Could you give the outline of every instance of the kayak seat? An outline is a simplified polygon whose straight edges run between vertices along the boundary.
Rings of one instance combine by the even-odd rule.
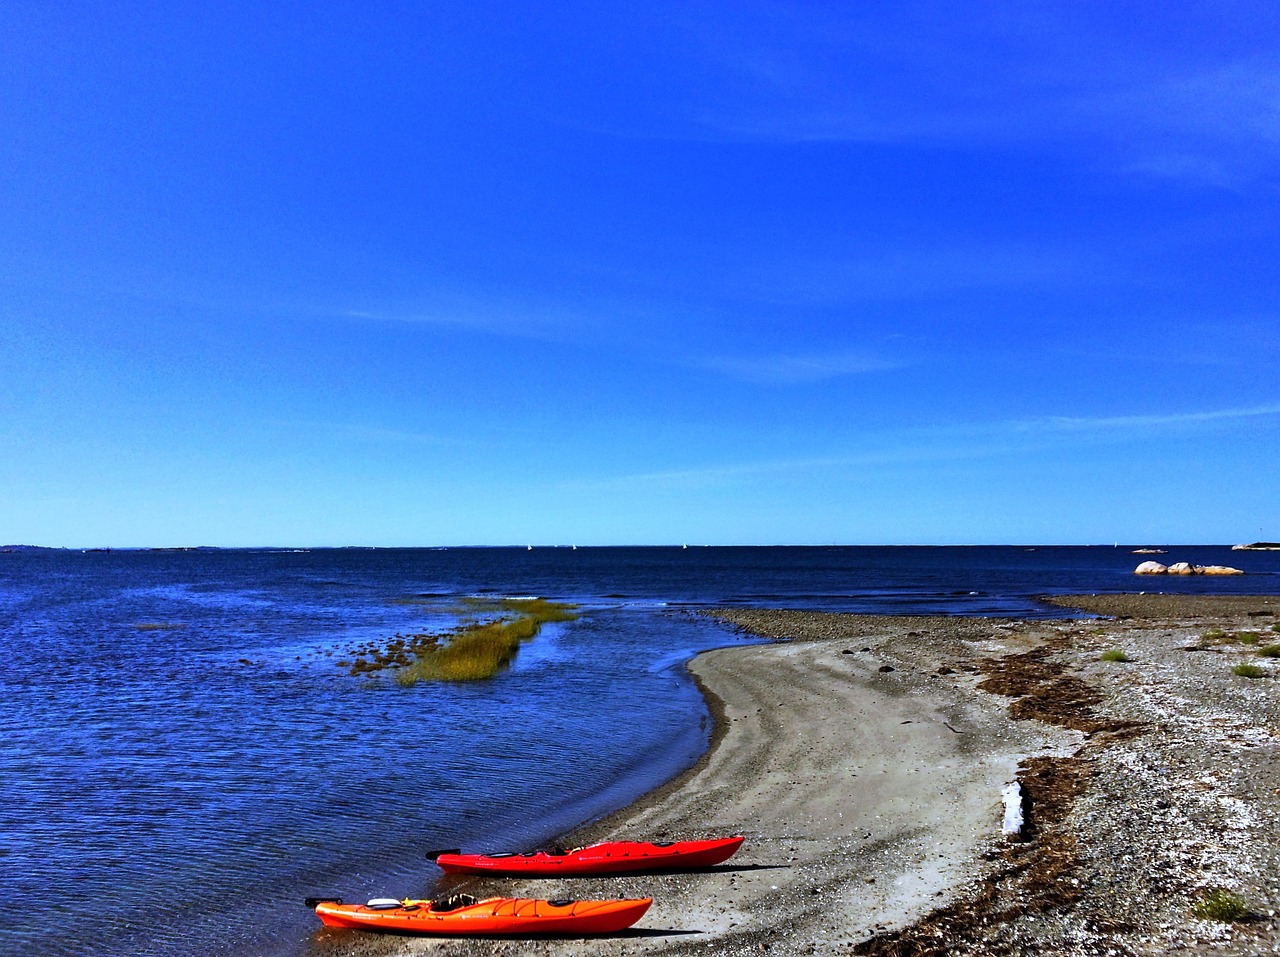
[[[441,899],[433,900],[429,906],[429,911],[437,913],[449,912],[476,904],[478,899],[468,894],[459,893]]]

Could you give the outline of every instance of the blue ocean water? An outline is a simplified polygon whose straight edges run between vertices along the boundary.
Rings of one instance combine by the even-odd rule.
[[[1129,548],[687,548],[390,549],[134,551],[17,551],[0,555],[0,953],[34,955],[298,955],[306,952],[317,922],[299,903],[309,893],[334,893],[349,898],[426,895],[439,873],[422,858],[429,848],[501,849],[531,846],[625,804],[694,763],[709,741],[708,715],[682,664],[698,650],[744,640],[690,610],[714,606],[761,606],[894,613],[937,613],[1053,617],[1063,612],[1035,601],[1040,594],[1151,589],[1219,593],[1274,593],[1280,584],[1280,553],[1172,546],[1166,559],[1244,567],[1247,577],[1135,579]],[[334,663],[355,643],[451,625],[462,598],[531,595],[579,603],[579,620],[545,626],[507,672],[483,683],[398,687],[391,681],[352,677]]]

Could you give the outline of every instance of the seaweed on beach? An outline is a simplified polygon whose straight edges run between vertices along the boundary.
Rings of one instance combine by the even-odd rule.
[[[1032,719],[1089,734],[1104,732],[1114,735],[1141,733],[1143,727],[1132,722],[1122,722],[1099,717],[1093,708],[1103,700],[1101,694],[1083,679],[1069,673],[1064,665],[1051,659],[1057,650],[1055,642],[1047,642],[1042,646],[1020,654],[981,661],[981,670],[988,676],[977,686],[981,690],[1014,698],[1008,709],[1015,721]]]
[[[1078,841],[1066,825],[1068,815],[1093,773],[1087,749],[1145,732],[1139,723],[1103,719],[1094,709],[1103,699],[1100,693],[1051,658],[1068,639],[1059,638],[1025,653],[980,662],[987,677],[978,685],[982,690],[1014,698],[1008,710],[1014,719],[1036,719],[1091,735],[1090,745],[1073,757],[1034,757],[1019,765],[1018,782],[1023,786],[1026,840],[993,852],[990,859],[999,863],[978,890],[904,929],[878,935],[856,945],[851,953],[873,957],[937,957],[958,953],[1002,953],[997,934],[1000,926],[1025,915],[1067,910],[1085,895],[1083,882],[1072,875],[1082,871]]]
[[[992,929],[1025,914],[1067,908],[1083,895],[1083,887],[1070,876],[1080,866],[1076,839],[1062,826],[1076,798],[1082,792],[1091,773],[1088,762],[1077,758],[1037,757],[1021,763],[1018,777],[1024,792],[1028,843],[1012,844],[996,853],[999,866],[973,894],[933,913],[902,931],[883,933],[855,945],[851,953],[871,957],[940,957],[958,952],[983,952],[991,950]]]

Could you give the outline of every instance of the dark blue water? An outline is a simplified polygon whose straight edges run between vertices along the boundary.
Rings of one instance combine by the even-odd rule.
[[[1062,612],[1036,603],[1036,594],[1146,590],[1268,594],[1280,586],[1280,554],[1199,547],[1173,548],[1161,560],[1243,566],[1248,577],[1134,579],[1137,558],[1123,548],[706,548],[644,548],[0,553],[0,953],[37,955],[301,954],[317,925],[299,902],[304,895],[422,896],[439,874],[422,860],[424,849],[447,846],[487,849],[532,845],[627,803],[694,762],[708,744],[708,715],[682,664],[698,650],[742,640],[689,610],[697,607],[750,605],[898,613],[954,613],[1049,617]],[[352,677],[334,663],[352,644],[454,623],[461,597],[537,595],[580,603],[580,620],[545,626],[508,671],[485,683],[400,687],[389,681]]]

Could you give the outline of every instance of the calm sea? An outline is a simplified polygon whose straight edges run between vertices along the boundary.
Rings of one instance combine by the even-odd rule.
[[[1272,593],[1280,586],[1280,554],[1172,546],[1164,559],[1237,565],[1252,573],[1243,578],[1135,579],[1129,548],[652,548],[238,550],[179,552],[18,551],[0,555],[0,953],[18,955],[304,955],[318,924],[299,902],[306,895],[421,897],[439,875],[422,857],[431,848],[503,849],[533,845],[624,805],[694,763],[708,745],[708,715],[682,664],[699,650],[743,640],[689,610],[709,606],[762,606],[897,613],[941,613],[1051,617],[1062,613],[1035,602],[1036,594],[1152,589],[1223,593]],[[467,596],[532,596],[578,602],[579,620],[546,626],[505,673],[486,683],[406,687],[350,676],[334,662],[355,643],[451,625]]]

